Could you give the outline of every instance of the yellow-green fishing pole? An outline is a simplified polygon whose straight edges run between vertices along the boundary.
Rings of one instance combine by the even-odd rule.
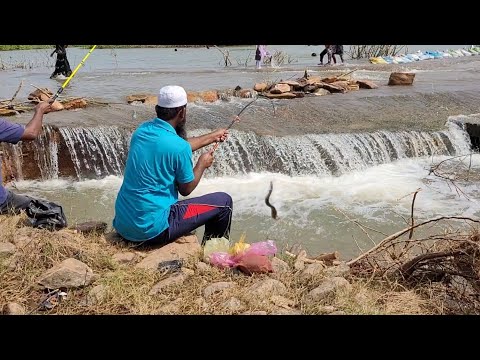
[[[94,45],[77,66],[72,73],[65,81],[62,85],[57,91],[55,95],[48,101],[52,104],[56,99],[63,91],[64,89],[79,69],[90,55],[96,47],[98,45]]]

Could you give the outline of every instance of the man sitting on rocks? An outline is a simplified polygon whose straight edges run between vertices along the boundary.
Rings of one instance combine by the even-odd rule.
[[[184,196],[189,196],[197,186],[205,170],[213,164],[213,149],[202,154],[193,168],[192,152],[210,144],[225,141],[228,135],[227,129],[219,129],[205,135],[187,139],[185,129],[187,105],[187,94],[181,86],[166,86],[161,88],[158,97],[158,104],[155,108],[157,117],[140,125],[132,135],[123,181],[116,200],[113,227],[125,240],[150,245],[165,245],[205,224],[205,229],[202,245],[210,238],[229,237],[232,213],[232,198],[224,192],[217,192],[185,200],[178,201],[178,193]]]

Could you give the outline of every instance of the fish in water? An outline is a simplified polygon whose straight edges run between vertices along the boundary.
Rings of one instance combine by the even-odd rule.
[[[266,197],[265,198],[265,202],[267,206],[271,208],[271,215],[273,219],[277,219],[277,211],[275,207],[271,204],[269,200],[272,192],[273,190],[273,183],[271,180],[269,191]]]

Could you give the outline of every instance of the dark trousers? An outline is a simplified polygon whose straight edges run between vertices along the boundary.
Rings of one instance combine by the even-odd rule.
[[[32,199],[32,198],[24,195],[16,194],[9,190],[7,190],[7,197],[6,201],[2,204],[0,204],[0,214],[8,214],[12,215],[15,214],[19,214],[22,210],[26,209]]]
[[[320,54],[320,63],[323,64],[323,60],[324,56],[328,53],[328,63],[330,64],[332,61],[333,58],[333,62],[336,63],[336,59],[333,53],[332,49],[325,48]],[[342,58],[342,63],[343,61],[343,56]]]
[[[233,202],[231,196],[223,192],[216,192],[185,200],[179,201],[171,206],[168,222],[170,226],[158,236],[150,240],[143,242],[142,246],[160,245],[162,246],[168,244],[202,226],[205,225],[205,230],[202,242],[203,246],[208,239],[224,237],[229,238],[230,233]]]

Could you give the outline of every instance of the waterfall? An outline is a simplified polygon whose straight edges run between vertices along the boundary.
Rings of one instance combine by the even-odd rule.
[[[292,176],[303,175],[339,175],[355,170],[361,170],[377,165],[391,162],[398,159],[442,155],[452,156],[471,153],[471,141],[464,124],[453,119],[448,120],[445,130],[436,132],[402,131],[398,132],[380,131],[368,133],[318,134],[279,137],[271,136],[261,136],[254,133],[231,130],[229,139],[219,146],[215,154],[215,162],[206,175],[210,177],[221,176],[229,176],[254,172],[274,172]],[[48,179],[72,176],[78,179],[101,178],[110,175],[122,176],[126,161],[131,134],[130,130],[112,126],[102,126],[86,128],[58,128],[44,125],[44,130],[38,139],[30,144],[26,142],[15,145],[2,144],[2,148],[6,150],[8,163],[7,169],[12,168],[18,178],[35,178]],[[209,132],[205,129],[198,129],[190,132],[189,136],[196,136]],[[194,163],[203,151],[194,152]]]

